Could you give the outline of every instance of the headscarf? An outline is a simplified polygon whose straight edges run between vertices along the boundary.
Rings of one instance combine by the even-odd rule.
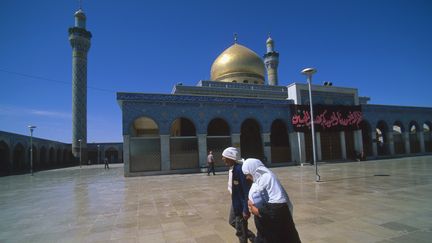
[[[239,161],[241,159],[239,153],[238,149],[234,147],[230,147],[226,148],[222,153],[222,156],[226,158],[231,159],[235,161]]]
[[[260,193],[266,190],[264,194],[268,196],[268,203],[287,203],[292,214],[292,205],[289,199],[288,195],[274,173],[273,173],[266,167],[263,164],[260,160],[252,158],[245,160],[242,166],[242,170],[245,175],[250,174],[253,178],[253,184],[249,192],[248,198],[253,202],[253,195],[256,193]]]

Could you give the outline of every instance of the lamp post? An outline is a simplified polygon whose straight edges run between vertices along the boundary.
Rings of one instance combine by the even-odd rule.
[[[98,158],[97,159],[98,163],[97,161],[98,165],[100,162],[100,146],[98,143],[97,147],[98,149],[97,156]]]
[[[82,161],[82,139],[78,139],[80,145],[79,149],[80,148],[79,158],[80,156],[79,160],[80,166],[81,169]]]
[[[32,177],[33,175],[33,153],[32,140],[33,132],[36,127],[37,126],[29,125],[28,127],[30,130],[30,136],[31,134],[30,139],[30,170]]]
[[[308,87],[309,93],[310,113],[311,117],[311,128],[312,138],[313,158],[313,163],[315,164],[316,176],[316,181],[319,182],[320,180],[320,176],[318,172],[318,165],[316,159],[316,148],[315,135],[314,120],[313,109],[312,94],[311,89],[312,75],[317,72],[316,69],[312,68],[306,68],[301,71],[301,73],[307,76]]]

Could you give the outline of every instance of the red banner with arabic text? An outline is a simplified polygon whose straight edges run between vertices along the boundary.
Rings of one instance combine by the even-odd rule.
[[[314,117],[315,131],[338,131],[355,130],[360,129],[360,123],[362,120],[362,115],[361,106],[353,106],[331,105],[314,105],[313,108]],[[300,132],[309,132],[311,128],[310,109],[310,105],[291,105],[291,121],[295,131]]]

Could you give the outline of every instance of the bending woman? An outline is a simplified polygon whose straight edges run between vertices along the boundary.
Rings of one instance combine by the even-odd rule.
[[[253,182],[252,186],[249,192],[249,202],[248,202],[251,213],[254,214],[255,224],[258,232],[255,242],[259,243],[263,242],[274,243],[294,243],[301,242],[292,217],[292,205],[285,190],[275,175],[267,168],[263,164],[259,159],[246,159],[242,166],[242,170],[246,177],[246,179]]]

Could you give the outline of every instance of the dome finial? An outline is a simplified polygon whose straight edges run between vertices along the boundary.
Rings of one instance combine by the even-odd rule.
[[[234,33],[234,44],[237,44],[238,42],[238,37],[237,33]]]
[[[79,9],[82,10],[82,0],[78,0],[79,2]]]

